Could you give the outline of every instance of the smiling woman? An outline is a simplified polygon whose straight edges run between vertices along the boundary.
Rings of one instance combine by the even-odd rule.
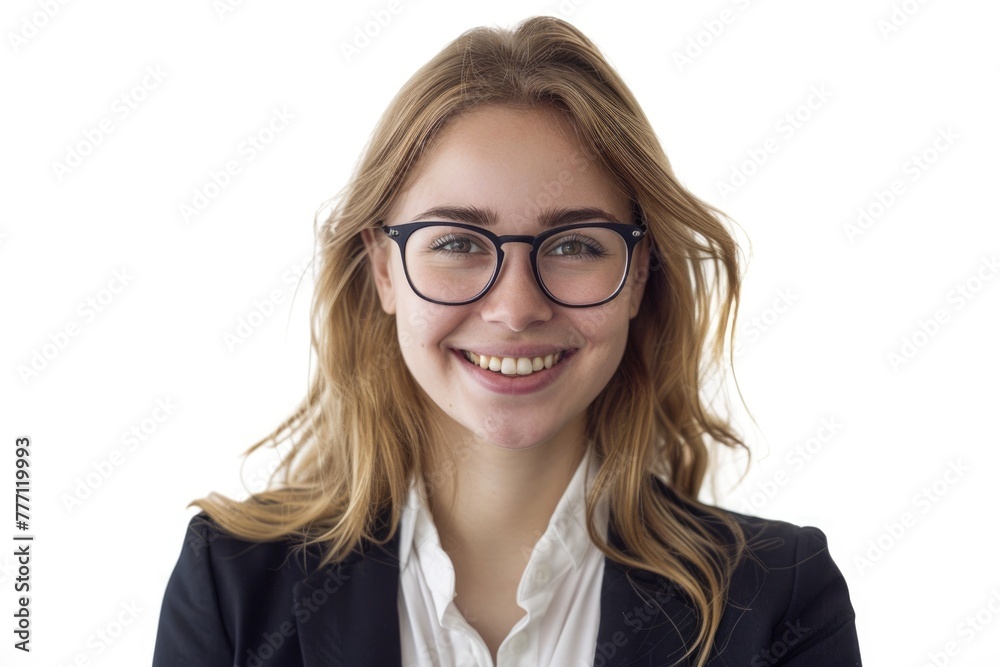
[[[202,499],[163,599],[154,665],[680,665],[860,665],[854,615],[846,585],[820,530],[728,512],[697,501],[711,446],[744,447],[732,427],[706,409],[699,391],[721,358],[739,300],[738,248],[715,210],[681,187],[636,100],[590,41],[567,22],[540,16],[509,30],[480,28],[466,32],[417,72],[390,104],[342,197],[318,231],[322,265],[313,310],[313,340],[320,366],[301,408],[269,437],[249,449],[292,441],[272,487],[240,503],[214,494]]]
[[[362,234],[371,255],[375,282],[384,312],[395,316],[405,363],[438,410],[431,413],[451,434],[446,443],[470,433],[495,446],[481,448],[480,457],[499,458],[490,468],[511,464],[510,478],[491,481],[516,507],[530,513],[520,487],[536,488],[561,467],[562,489],[580,458],[586,441],[586,410],[616,372],[626,346],[630,320],[637,314],[648,274],[649,243],[640,242],[631,277],[628,273],[632,252],[646,225],[616,222],[631,219],[629,199],[600,168],[591,168],[565,185],[558,200],[559,210],[550,209],[536,218],[522,214],[520,202],[537,195],[538,184],[552,180],[580,147],[565,119],[552,109],[490,104],[478,107],[457,117],[426,151],[385,218],[389,221],[427,220],[421,211],[448,213],[442,206],[476,206],[507,235],[496,237],[489,230],[456,223],[410,227],[411,223],[385,227],[395,247],[366,229]],[[558,354],[562,360],[546,371],[543,357]],[[541,533],[549,517],[538,515],[539,526],[521,526]],[[532,450],[511,459],[509,448]],[[483,415],[494,417],[484,434]],[[558,226],[543,229],[538,217]],[[470,219],[451,208],[451,218]],[[545,469],[544,481],[532,473]],[[534,371],[535,359],[542,361],[542,369]],[[584,221],[564,226],[564,220]]]

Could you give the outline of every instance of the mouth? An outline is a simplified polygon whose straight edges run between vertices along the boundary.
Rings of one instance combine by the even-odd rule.
[[[487,355],[481,355],[468,350],[456,350],[468,363],[499,374],[510,376],[525,376],[543,372],[551,368],[572,355],[573,350],[562,350],[542,356],[528,357],[499,357]]]

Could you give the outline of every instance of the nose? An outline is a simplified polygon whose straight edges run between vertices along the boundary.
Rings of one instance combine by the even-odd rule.
[[[530,259],[531,247],[525,244],[511,243],[505,247],[503,260],[499,274],[492,288],[483,298],[482,315],[488,321],[502,322],[514,331],[520,332],[536,321],[548,321],[553,316],[552,303],[541,289],[533,274]]]

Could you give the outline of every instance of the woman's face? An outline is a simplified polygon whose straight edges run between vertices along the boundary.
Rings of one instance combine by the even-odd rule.
[[[418,384],[441,410],[444,428],[460,437],[470,433],[500,448],[521,449],[549,442],[582,442],[586,409],[614,375],[623,355],[630,319],[637,314],[645,284],[648,262],[648,238],[636,247],[628,279],[618,296],[602,306],[568,309],[549,300],[536,283],[531,269],[528,244],[511,243],[504,245],[505,259],[495,285],[482,299],[464,306],[432,304],[413,293],[406,279],[398,246],[381,233],[363,232],[383,310],[396,316],[398,338],[405,363]],[[489,106],[475,109],[453,120],[422,158],[407,188],[399,194],[384,224],[447,219],[425,211],[441,207],[473,207],[495,219],[489,228],[499,235],[536,235],[546,230],[540,219],[550,210],[593,208],[607,213],[572,222],[608,220],[632,224],[629,202],[573,137],[568,125],[551,111]],[[570,352],[550,368],[524,376],[484,370],[466,359],[462,351],[532,357],[565,349]],[[481,222],[468,219],[455,220],[483,226]]]

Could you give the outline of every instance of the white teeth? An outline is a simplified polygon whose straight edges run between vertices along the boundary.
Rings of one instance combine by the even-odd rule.
[[[563,353],[559,352],[541,357],[530,358],[526,357],[515,358],[511,357],[498,357],[478,354],[468,351],[463,351],[465,358],[474,364],[486,369],[496,372],[500,372],[506,375],[526,375],[550,368],[561,360]]]

